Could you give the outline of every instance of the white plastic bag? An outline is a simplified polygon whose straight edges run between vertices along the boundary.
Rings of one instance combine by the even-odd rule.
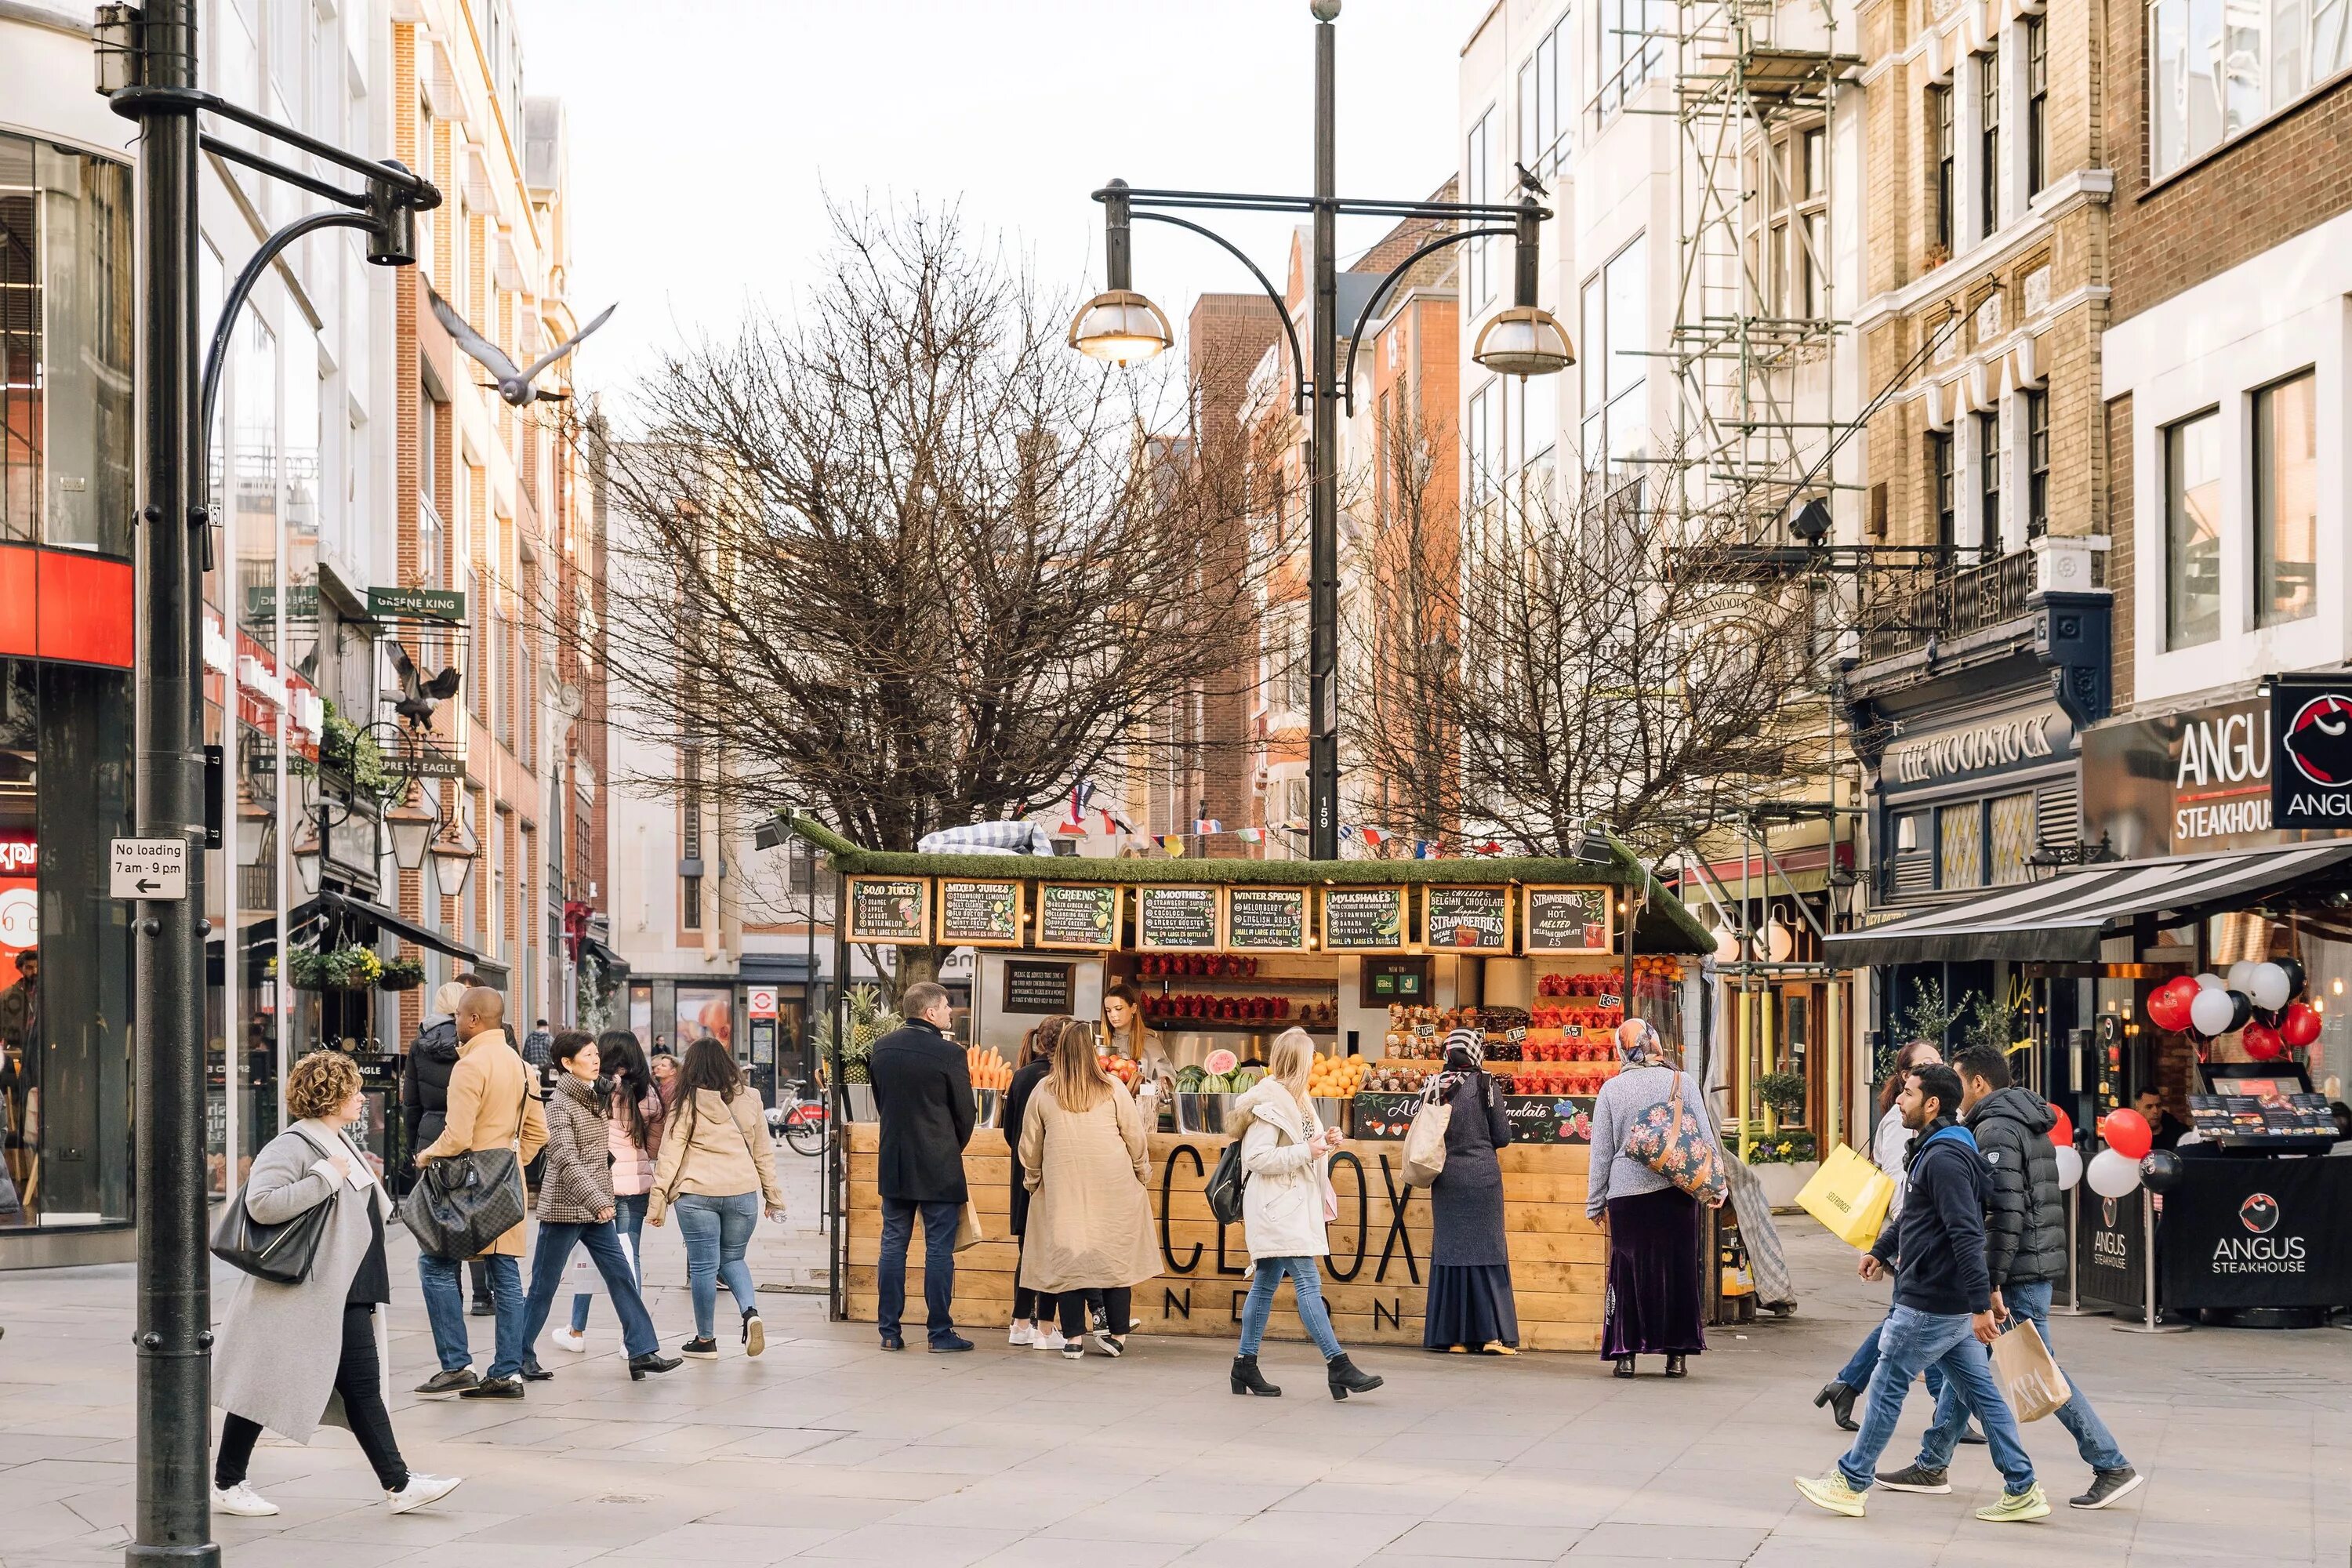
[[[565,1268],[563,1290],[559,1294],[587,1294],[604,1296],[608,1294],[603,1275],[584,1243],[576,1243]],[[642,1284],[634,1240],[625,1234],[619,1237],[621,1247],[628,1258],[632,1281]]]

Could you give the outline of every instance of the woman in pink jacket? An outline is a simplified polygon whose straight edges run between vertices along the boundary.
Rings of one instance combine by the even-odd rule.
[[[658,1155],[665,1107],[640,1045],[630,1030],[607,1030],[597,1038],[604,1075],[612,1084],[608,1130],[616,1231],[625,1238],[642,1282],[641,1236]],[[569,1327],[553,1331],[552,1342],[564,1350],[583,1353],[592,1296],[584,1291],[574,1296]]]

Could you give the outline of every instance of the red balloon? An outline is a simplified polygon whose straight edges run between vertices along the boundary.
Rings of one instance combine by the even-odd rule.
[[[2145,1118],[2136,1110],[2122,1108],[2109,1112],[2102,1124],[2102,1133],[2109,1148],[2129,1160],[2137,1161],[2145,1157],[2152,1146],[2152,1132]]]
[[[2164,989],[2178,996],[2184,1002],[2192,1001],[2201,987],[2193,975],[2182,974],[2165,984]]]
[[[2305,1003],[2297,1002],[2290,1005],[2284,1011],[2279,1029],[2280,1036],[2285,1046],[2305,1047],[2315,1043],[2319,1037],[2322,1026],[2320,1015]]]
[[[2074,1128],[2068,1114],[2063,1108],[2053,1106],[2053,1110],[2056,1121],[2050,1133],[2051,1140],[2055,1146],[2068,1146],[2074,1142]]]
[[[2189,1001],[2168,986],[2158,988],[2150,994],[2145,1009],[2150,1022],[2166,1033],[2178,1033],[2186,1031],[2190,1022]]]
[[[2250,1058],[2259,1061],[2269,1061],[2283,1054],[2284,1047],[2280,1032],[2260,1023],[2249,1023],[2240,1033],[2241,1043]]]

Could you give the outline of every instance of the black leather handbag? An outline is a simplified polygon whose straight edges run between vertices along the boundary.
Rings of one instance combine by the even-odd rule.
[[[340,1195],[340,1188],[323,1201],[281,1223],[266,1226],[253,1219],[247,1205],[247,1185],[224,1209],[211,1239],[210,1251],[215,1257],[256,1278],[288,1285],[303,1283],[309,1277],[329,1219]]]

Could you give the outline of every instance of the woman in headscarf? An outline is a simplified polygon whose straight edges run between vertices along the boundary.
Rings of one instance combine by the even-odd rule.
[[[1424,1314],[1424,1348],[1434,1351],[1515,1355],[1519,1336],[1505,1234],[1502,1182],[1496,1150],[1511,1141],[1511,1129],[1492,1078],[1483,1070],[1484,1034],[1459,1027],[1447,1036],[1444,1069],[1423,1093],[1428,1103],[1450,1106],[1444,1166],[1430,1190],[1433,1226],[1430,1280]]]
[[[1696,1120],[1700,1137],[1714,1138],[1697,1080],[1669,1067],[1657,1031],[1644,1019],[1626,1019],[1615,1032],[1620,1070],[1603,1085],[1593,1110],[1586,1213],[1604,1224],[1610,1245],[1601,1354],[1615,1363],[1615,1376],[1632,1377],[1639,1354],[1664,1354],[1669,1378],[1685,1375],[1685,1357],[1704,1352],[1698,1201],[1625,1151],[1626,1140],[1651,1110],[1679,1099],[1685,1116]]]

